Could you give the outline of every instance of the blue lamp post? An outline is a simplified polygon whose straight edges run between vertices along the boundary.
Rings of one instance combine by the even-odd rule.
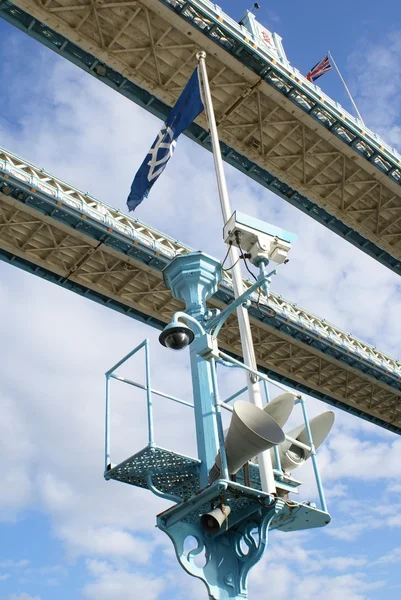
[[[164,278],[174,297],[185,302],[186,308],[185,313],[177,313],[168,331],[173,332],[183,320],[193,329],[195,336],[190,348],[198,454],[200,461],[200,489],[192,498],[169,509],[157,517],[158,527],[167,533],[173,542],[178,560],[183,568],[192,575],[200,578],[206,583],[211,600],[247,599],[247,577],[251,568],[262,556],[266,546],[269,526],[291,527],[287,521],[292,521],[293,529],[323,525],[330,519],[326,512],[314,510],[309,506],[297,506],[297,518],[291,511],[295,508],[282,499],[263,492],[260,488],[260,478],[255,487],[235,482],[229,475],[220,410],[221,406],[218,391],[216,373],[216,361],[220,357],[216,337],[209,332],[218,332],[224,320],[260,286],[266,288],[271,273],[266,273],[264,263],[259,280],[246,292],[221,313],[210,319],[206,304],[207,300],[216,290],[221,278],[221,267],[218,261],[200,252],[176,258],[164,271]],[[211,484],[209,474],[215,462],[217,449],[220,453],[221,470],[219,479]],[[185,542],[189,538],[196,542],[191,550],[186,549]],[[202,553],[204,565],[199,566],[194,558]]]
[[[221,278],[221,264],[214,259],[200,252],[176,258],[164,271],[165,285],[170,288],[174,297],[185,302],[186,311],[175,318],[185,320],[194,328],[195,338],[190,349],[198,455],[201,461],[199,493],[192,499],[173,508],[158,516],[158,527],[167,533],[173,542],[178,560],[184,569],[192,575],[200,578],[205,582],[211,599],[218,600],[247,598],[246,585],[248,571],[261,557],[267,542],[268,525],[285,504],[259,491],[246,494],[228,478],[226,457],[222,456],[223,469],[226,473],[226,478],[218,481],[213,485],[208,485],[208,475],[214,464],[219,447],[223,456],[224,448],[216,375],[216,339],[207,332],[211,326],[220,324],[218,318],[209,321],[208,327],[206,302],[216,291]],[[201,517],[215,510],[230,511],[226,525],[216,534],[209,533],[202,528]],[[196,540],[195,547],[189,551],[185,547],[185,539]],[[204,566],[196,565],[195,557],[204,552]],[[220,320],[229,316],[227,312]],[[237,307],[231,307],[230,313]],[[221,434],[219,443],[219,428]]]
[[[200,476],[200,486],[205,487],[208,483],[208,474],[214,463],[218,448],[218,437],[213,382],[212,363],[199,352],[202,347],[206,333],[203,326],[206,320],[207,311],[206,302],[216,291],[221,279],[221,265],[219,261],[205,254],[199,252],[177,257],[164,271],[164,278],[166,286],[170,288],[174,297],[185,302],[187,313],[180,318],[184,318],[188,315],[195,334],[194,342],[190,346],[190,354],[198,453],[198,457],[201,461]]]
[[[231,410],[233,414],[228,433],[223,431],[221,411],[233,397],[224,402],[220,401],[216,371],[216,361],[243,369],[260,379],[267,381],[265,376],[219,350],[216,337],[224,321],[260,287],[265,287],[271,275],[263,269],[257,281],[220,313],[214,314],[207,309],[206,302],[216,291],[222,276],[220,262],[205,254],[198,252],[176,257],[165,269],[163,278],[175,297],[185,303],[185,311],[175,313],[171,322],[160,335],[161,344],[178,350],[189,345],[193,390],[193,405],[152,389],[149,368],[149,347],[147,339],[106,373],[107,410],[106,415],[106,479],[113,479],[146,488],[159,496],[173,501],[174,505],[157,516],[157,526],[172,539],[179,564],[191,575],[199,578],[206,584],[210,600],[238,600],[247,598],[247,578],[250,570],[262,556],[267,544],[269,529],[291,531],[323,526],[330,521],[317,468],[315,450],[304,403],[300,398],[306,425],[302,441],[290,439],[292,443],[311,455],[321,500],[320,510],[309,503],[298,503],[288,499],[288,491],[295,491],[299,483],[281,469],[276,446],[286,439],[280,427],[268,413],[248,402],[239,402]],[[149,443],[147,447],[118,465],[111,465],[110,458],[109,416],[110,407],[109,383],[114,378],[146,390],[148,405]],[[152,394],[157,394],[194,407],[198,456],[194,459],[158,447],[154,440],[152,406]],[[276,461],[275,477],[279,494],[273,495],[263,491],[258,464],[246,462],[261,451],[261,442],[264,449],[274,446]],[[115,370],[142,347],[146,353],[146,387],[116,375]],[[233,451],[237,466],[233,469]]]

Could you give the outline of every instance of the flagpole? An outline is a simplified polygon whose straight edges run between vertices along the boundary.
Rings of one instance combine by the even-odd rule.
[[[330,59],[341,80],[346,91],[357,114],[359,119],[362,123],[364,126],[364,122],[358,109],[348,88],[343,77],[342,76],[332,55],[329,50],[328,52],[328,56]]]
[[[232,214],[225,177],[217,129],[205,61],[206,54],[203,50],[196,54],[203,86],[204,100],[209,126],[219,195],[224,224],[228,221]],[[243,354],[244,364],[253,369],[257,369],[248,311],[241,305],[237,310],[241,343]],[[270,494],[275,494],[276,490],[270,451],[266,451],[259,455],[258,460],[262,490]],[[239,256],[239,250],[231,244],[229,252],[235,299],[239,297],[244,291],[241,269],[238,262]],[[249,399],[256,406],[263,408],[262,400],[258,381],[254,381],[254,377],[248,373],[247,380]]]

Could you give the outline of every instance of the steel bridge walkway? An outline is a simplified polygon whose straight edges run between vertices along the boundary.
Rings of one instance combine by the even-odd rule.
[[[396,272],[401,274],[401,157],[397,152],[311,83],[284,58],[279,59],[258,39],[208,0],[95,0],[1,0],[0,16],[151,112],[164,119],[194,68],[196,52],[201,48],[207,50],[212,92],[225,160]],[[210,148],[205,118],[202,114],[186,133],[204,147]]]
[[[175,256],[192,250],[165,235],[77,190],[24,160],[0,148],[0,258],[9,263],[153,326],[161,328],[169,321],[173,312],[183,307],[165,288],[161,271]],[[401,433],[401,367],[399,363],[366,344],[272,293],[267,301],[262,295],[260,313],[257,309],[255,296],[250,312],[255,349],[259,368],[278,380],[397,433]],[[221,346],[236,356],[242,355],[236,317],[232,316],[220,333]],[[234,299],[230,278],[226,278],[211,302],[211,306],[222,307]]]

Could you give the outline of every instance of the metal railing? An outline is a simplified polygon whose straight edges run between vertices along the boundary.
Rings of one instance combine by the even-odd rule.
[[[182,7],[182,12],[191,10],[200,11],[186,16],[198,21],[198,27],[203,15],[204,27],[200,26],[200,29],[209,29],[207,18],[211,19],[230,35],[237,39],[241,44],[249,47],[252,51],[274,63],[276,70],[286,77],[296,81],[313,99],[331,111],[338,119],[354,129],[356,133],[360,133],[376,146],[377,151],[381,153],[385,151],[387,158],[394,162],[394,166],[399,167],[401,163],[401,154],[383,140],[380,136],[373,132],[357,118],[350,114],[342,105],[331,98],[316,85],[312,83],[296,68],[291,66],[288,60],[281,59],[276,62],[277,58],[252,32],[222,11],[220,7],[208,0],[161,0],[176,9],[178,6]]]
[[[148,447],[155,447],[153,403],[153,395],[161,397],[194,409],[194,404],[153,388],[151,384],[150,355],[150,340],[146,339],[127,354],[105,373],[106,381],[105,449],[105,472],[112,467],[111,458],[110,414],[111,408],[110,380],[116,380],[146,392],[148,439]],[[221,409],[232,413],[234,409],[227,404],[247,391],[247,387],[240,390],[223,401],[220,400],[217,377],[216,360],[211,358],[213,391],[218,430],[218,445],[220,453],[222,469],[222,479],[230,481],[227,465]],[[297,396],[296,402],[301,404],[309,445],[305,444],[286,435],[286,440],[311,454],[311,458],[320,502],[321,510],[328,512],[317,462],[316,455],[304,400],[301,396]],[[145,385],[118,374],[116,370],[143,349],[145,353]],[[218,362],[226,366],[230,365],[237,368],[245,370],[257,376],[264,384],[266,400],[269,401],[269,395],[266,383],[270,383],[282,390],[293,393],[290,389],[256,370],[250,368],[220,350]],[[276,466],[274,473],[276,480],[283,479],[284,473],[281,466],[278,448],[274,447]],[[177,498],[152,489],[156,494],[177,502]]]
[[[186,401],[160,391],[151,387],[151,381],[149,340],[147,337],[144,341],[127,354],[105,373],[106,381],[106,405],[105,428],[105,472],[111,464],[110,406],[110,379],[116,380],[142,390],[146,391],[147,410],[148,444],[151,447],[155,445],[154,434],[153,401],[152,394],[168,399],[180,404],[193,408],[193,404]],[[145,355],[145,385],[116,374],[115,371],[142,349],[144,349]]]
[[[301,395],[297,395],[295,403],[301,405],[304,423],[309,444],[307,445],[285,434],[286,441],[310,453],[321,507],[324,512],[327,512],[327,506],[317,461],[315,448],[309,423],[305,402]],[[294,392],[287,387],[271,379],[262,373],[245,365],[224,352],[219,351],[220,358],[224,361],[248,372],[256,376],[263,383],[267,404],[269,401],[269,396],[267,383],[270,383],[282,390],[294,394]],[[223,431],[220,408],[224,408],[232,411],[233,409],[226,404],[244,392],[248,389],[243,387],[240,391],[223,401],[216,401],[216,412],[218,415],[218,428]],[[274,451],[276,463],[276,469],[274,469],[274,474],[278,479],[282,479],[284,475],[277,446],[275,446]],[[223,453],[225,458],[224,442],[222,447],[220,444],[220,451],[222,458],[222,467],[224,471]]]

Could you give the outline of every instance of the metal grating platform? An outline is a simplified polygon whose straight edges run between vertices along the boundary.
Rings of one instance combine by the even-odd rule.
[[[272,507],[272,498],[266,493],[246,487],[236,483],[219,480],[201,491],[186,502],[170,508],[158,515],[158,522],[165,528],[170,528],[180,521],[196,527],[200,527],[200,517],[219,504],[225,504],[231,507],[231,511],[228,520],[228,527],[234,527],[246,517]],[[291,531],[322,527],[330,522],[330,515],[316,508],[312,505],[304,504],[278,499],[282,507],[280,511],[272,521],[271,528],[283,531]],[[218,535],[224,534],[226,529],[222,529]]]
[[[104,476],[107,480],[111,479],[146,489],[151,489],[152,485],[159,493],[174,495],[179,499],[186,500],[200,493],[199,471],[200,461],[156,446],[152,447],[148,446],[129,458],[106,471]],[[243,469],[238,472],[233,486],[238,485],[241,493],[229,491],[226,495],[237,509],[243,511],[246,506],[255,502],[255,496],[265,495],[261,490],[261,485],[259,473],[259,466],[250,462],[249,467],[251,488],[245,487]],[[285,477],[283,481],[276,480],[276,486],[288,492],[297,493],[300,482],[289,477]],[[250,498],[243,494],[244,489],[251,493]],[[198,518],[198,516],[191,515],[188,519]],[[151,479],[151,487],[149,483],[149,475]],[[202,510],[208,508],[203,505]]]
[[[174,495],[184,500],[159,516],[167,522],[175,521],[176,507],[179,512],[179,519],[198,527],[201,515],[208,512],[217,501],[229,505],[231,509],[230,527],[246,514],[252,514],[268,506],[271,501],[270,496],[259,489],[252,489],[238,483],[231,482],[227,485],[220,480],[200,491],[199,486],[199,469],[200,461],[159,447],[147,447],[105,472],[106,480],[111,479],[146,489],[151,489],[148,482],[151,476],[151,483],[160,493]],[[274,519],[271,527],[285,532],[324,526],[331,520],[329,515],[309,505],[286,501],[283,509]],[[251,482],[261,488],[257,465],[250,465]],[[299,482],[294,481],[292,485],[294,492]],[[241,479],[240,472],[237,479]]]
[[[330,515],[322,511],[307,503],[299,504],[295,502],[287,501],[282,511],[274,517],[270,527],[272,529],[277,529],[284,532],[293,531],[297,531],[319,527],[322,527],[330,523],[331,519]]]
[[[148,446],[116,466],[106,471],[105,476],[107,480],[112,479],[146,489],[152,489],[149,485],[149,475],[152,484],[158,491],[164,494],[174,494],[185,501],[199,490],[199,469],[200,461],[159,447],[152,447]]]

